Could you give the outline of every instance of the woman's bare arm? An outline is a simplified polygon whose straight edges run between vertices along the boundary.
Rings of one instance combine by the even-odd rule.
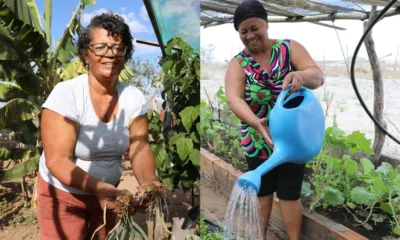
[[[294,40],[291,40],[291,47],[292,57],[291,61],[294,68],[303,80],[304,86],[310,89],[316,89],[324,84],[324,76],[322,71],[311,57],[307,50],[301,44]]]
[[[242,67],[241,67],[236,59],[232,59],[229,64],[226,72],[225,79],[225,89],[228,101],[228,106],[237,117],[242,121],[247,123],[257,131],[263,134],[264,138],[268,144],[272,147],[273,145],[272,141],[267,131],[266,119],[261,119],[256,116],[252,111],[247,104],[244,99],[244,94],[246,77]]]
[[[73,154],[77,139],[78,131],[78,123],[68,119],[57,113],[48,109],[44,109],[42,113],[41,124],[41,133],[46,163],[47,167],[54,177],[58,179],[62,183],[73,188],[96,195],[107,190],[107,197],[115,198],[118,191],[116,188],[110,184],[98,180],[94,178],[77,166],[72,162]]]
[[[136,117],[132,120],[130,124],[130,136],[129,157],[131,164],[133,172],[140,186],[144,183],[147,183],[156,180],[155,169],[155,159],[148,140],[148,123],[147,114]]]

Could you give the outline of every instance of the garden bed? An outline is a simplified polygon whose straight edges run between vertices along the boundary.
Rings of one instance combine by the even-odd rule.
[[[340,223],[335,222],[343,219],[343,215],[337,217],[336,221],[329,219],[316,212],[309,213],[309,211],[305,206],[303,212],[303,217],[302,236],[306,239],[374,239],[369,233],[367,238]],[[216,190],[222,194],[227,199],[229,199],[231,191],[237,179],[242,173],[234,168],[232,165],[227,163],[213,154],[204,149],[201,149],[201,158],[200,162],[201,166],[201,171],[202,183],[206,181],[210,181]],[[274,198],[273,210],[271,214],[269,229],[275,232],[274,234],[270,233],[268,235],[275,235],[275,239],[286,239],[287,237],[283,223],[281,220],[279,206],[279,200]],[[374,238],[377,239],[382,239],[382,235],[380,238]],[[385,232],[385,235],[389,232]]]

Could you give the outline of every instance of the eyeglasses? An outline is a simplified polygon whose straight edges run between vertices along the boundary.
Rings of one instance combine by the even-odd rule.
[[[126,47],[122,45],[118,45],[112,44],[114,45],[109,46],[105,43],[96,43],[92,44],[89,44],[89,47],[96,56],[105,56],[110,48],[115,57],[121,57],[125,55],[126,51]]]

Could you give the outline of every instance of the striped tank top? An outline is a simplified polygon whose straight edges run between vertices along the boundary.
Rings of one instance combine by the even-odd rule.
[[[278,96],[282,89],[282,83],[287,73],[294,71],[291,64],[291,59],[290,40],[273,40],[270,62],[270,72],[265,72],[250,54],[246,48],[235,57],[243,68],[246,76],[246,79],[244,93],[244,100],[257,117],[262,118],[266,118],[268,124],[269,114],[275,103]],[[261,133],[257,132],[245,122],[241,122],[241,142],[243,151],[245,156],[251,158],[259,158],[260,160],[264,160],[268,159],[272,152],[271,148],[266,143]]]

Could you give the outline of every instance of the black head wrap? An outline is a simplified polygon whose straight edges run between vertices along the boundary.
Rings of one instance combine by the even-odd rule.
[[[247,19],[252,18],[254,17],[264,19],[267,23],[268,16],[267,12],[263,6],[259,1],[255,0],[245,0],[237,7],[234,14],[234,18],[233,20],[236,31],[238,31],[238,30],[240,23]]]

